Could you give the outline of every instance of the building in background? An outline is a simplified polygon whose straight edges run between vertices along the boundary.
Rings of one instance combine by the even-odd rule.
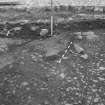
[[[58,5],[63,5],[67,6],[71,5],[72,6],[104,6],[105,4],[105,0],[53,0],[53,5],[60,6]],[[21,4],[16,6],[20,8],[28,7],[26,8],[37,7],[50,6],[51,4],[51,0],[0,0],[0,4],[4,3],[4,2],[8,4],[12,4],[16,3]]]
[[[0,8],[6,8],[4,9],[12,7],[10,8],[15,7],[17,7],[15,6],[22,5],[18,2],[0,2]]]
[[[17,0],[8,0],[10,1],[6,0],[0,0],[0,8],[8,9],[9,8],[15,8],[20,6],[20,7],[24,5],[25,4],[23,4]]]

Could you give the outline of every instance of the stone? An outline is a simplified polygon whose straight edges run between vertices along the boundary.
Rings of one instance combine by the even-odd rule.
[[[64,20],[64,18],[58,18],[57,21],[57,23],[62,23]]]
[[[86,54],[84,54],[80,56],[82,58],[86,60],[88,59],[88,55]]]
[[[30,29],[31,31],[35,31],[40,27],[36,26],[31,26]]]
[[[76,37],[77,39],[82,40],[83,39],[82,35],[77,35]]]
[[[83,38],[82,33],[80,32],[75,32],[74,35],[76,35],[76,39],[82,40]]]
[[[86,32],[84,32],[83,35],[85,35],[88,40],[91,40],[98,39],[98,38],[97,34],[96,36],[94,32],[90,31]]]
[[[65,78],[65,74],[63,73],[62,72],[59,76],[64,79]]]
[[[99,70],[105,70],[105,67],[99,67]]]
[[[71,21],[74,19],[71,17],[69,17],[68,20]]]
[[[81,35],[81,32],[76,32],[73,34],[77,35]]]
[[[44,35],[48,34],[48,29],[41,29],[40,36],[46,36]]]
[[[98,96],[97,98],[94,99],[94,102],[98,102],[99,100]]]
[[[59,49],[55,48],[49,48],[47,51],[46,55],[47,57],[51,56],[56,55],[59,53]]]
[[[80,45],[75,43],[74,46],[75,49],[77,53],[80,53],[84,51],[84,50]]]
[[[105,78],[103,77],[99,77],[97,78],[101,81],[105,81]]]
[[[26,86],[30,84],[27,82],[22,82],[21,84],[22,86]]]
[[[23,28],[21,27],[16,27],[14,28],[13,29],[13,30],[18,31],[19,31]]]

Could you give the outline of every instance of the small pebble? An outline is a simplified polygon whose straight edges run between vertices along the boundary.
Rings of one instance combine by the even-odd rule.
[[[92,92],[97,92],[97,89],[92,89]]]
[[[77,78],[78,77],[74,77],[75,81]]]
[[[99,77],[97,78],[101,81],[105,81],[105,78]]]
[[[99,81],[97,80],[91,80],[95,83],[97,83]]]
[[[15,31],[19,31],[23,28],[19,27],[15,27],[14,29]]]
[[[25,62],[21,61],[20,64],[24,65],[24,63]]]
[[[16,92],[15,90],[12,91],[14,95]]]
[[[22,86],[26,86],[30,84],[27,82],[22,82],[21,84]]]
[[[105,70],[105,67],[99,67],[100,70]]]
[[[61,73],[60,76],[61,78],[65,78],[65,74],[63,73]]]
[[[31,89],[29,87],[25,89],[28,91]]]
[[[99,98],[95,98],[94,101],[94,102],[98,102],[99,100]]]

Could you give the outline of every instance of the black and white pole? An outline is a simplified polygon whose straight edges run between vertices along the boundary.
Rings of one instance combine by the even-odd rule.
[[[73,42],[68,42],[68,44],[69,44],[64,52],[64,53],[61,57],[57,62],[57,63],[61,63],[63,58],[64,58],[67,53],[68,52],[70,47],[71,47],[72,43]]]

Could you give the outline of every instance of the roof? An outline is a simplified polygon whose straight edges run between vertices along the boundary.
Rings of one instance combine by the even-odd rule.
[[[56,5],[63,5],[61,4],[66,5],[81,6],[105,6],[105,0],[53,0],[53,4]],[[35,7],[36,6],[38,7],[43,6],[49,6],[51,2],[51,0],[0,0],[0,5],[18,5],[13,2],[15,2],[26,5],[31,6],[29,7],[33,6]],[[2,4],[6,2],[9,2],[5,4]]]
[[[11,6],[20,5],[20,3],[18,2],[0,2],[0,6],[10,6],[13,5]]]

